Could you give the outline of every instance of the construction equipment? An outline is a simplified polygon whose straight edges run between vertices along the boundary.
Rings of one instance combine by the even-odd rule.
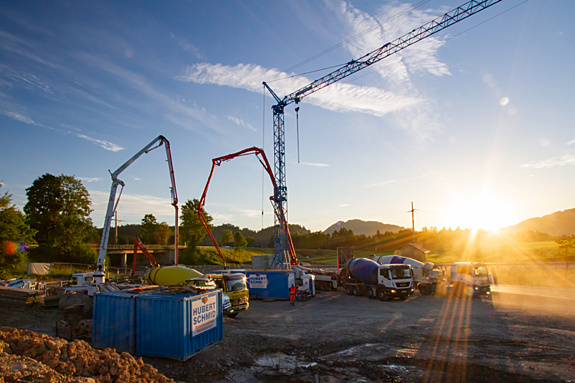
[[[133,265],[131,275],[134,276],[135,274],[136,265],[138,249],[140,249],[142,252],[150,262],[151,266],[157,266],[157,263],[154,258],[145,247],[143,243],[141,242],[140,238],[136,237],[134,241]]]
[[[168,266],[166,267],[154,267],[147,270],[145,277],[148,283],[152,285],[184,285],[189,286],[204,287],[213,289],[217,288],[222,289],[223,293],[229,298],[231,307],[226,310],[225,314],[230,317],[235,317],[240,312],[248,309],[249,305],[249,293],[246,282],[246,275],[238,272],[222,271],[215,271],[207,275],[201,273],[194,269],[188,268],[181,266]]]
[[[364,258],[351,259],[342,270],[342,279],[345,290],[348,295],[352,295],[359,296],[364,295],[372,299],[377,298],[383,301],[398,298],[403,300],[412,295],[414,291],[413,273],[410,265],[396,264],[388,264],[382,265],[370,259]]]
[[[285,160],[284,108],[288,105],[294,103],[298,104],[303,98],[327,86],[343,79],[394,54],[463,20],[503,0],[472,0],[419,27],[393,41],[389,42],[359,58],[351,61],[326,75],[295,91],[281,98],[264,81],[263,84],[275,100],[276,104],[272,106],[273,116],[274,142],[274,172],[277,183],[277,193],[274,193],[274,199],[281,216],[287,216],[287,193]],[[271,266],[279,269],[289,267],[283,262],[289,250],[288,233],[284,231],[281,225],[276,223],[276,229],[274,243],[274,259]]]
[[[212,159],[212,166],[205,188],[198,204],[197,215],[213,243],[217,251],[223,262],[224,269],[226,269],[226,260],[203,215],[208,188],[216,166],[220,166],[224,162],[239,157],[254,154],[264,168],[270,178],[274,188],[274,196],[270,197],[274,210],[276,223],[278,221],[282,231],[286,233],[287,251],[285,255],[289,258],[284,260],[284,264],[294,265],[298,263],[297,258],[289,230],[288,223],[283,210],[278,202],[277,197],[280,191],[264,151],[256,147],[251,147],[238,152],[219,157]]]
[[[171,183],[171,192],[172,204],[175,209],[175,262],[177,265],[178,259],[178,201],[174,173],[169,142],[164,136],[160,135],[153,140],[141,150],[133,156],[115,171],[111,173],[112,183],[102,234],[100,246],[97,260],[96,269],[93,273],[75,273],[74,276],[77,282],[69,289],[76,290],[87,290],[89,295],[93,295],[97,290],[99,285],[102,285],[105,281],[105,270],[104,265],[107,249],[111,223],[120,199],[125,184],[118,177],[121,173],[143,154],[146,154],[164,144],[166,153]],[[123,186],[116,201],[116,195],[118,185]]]
[[[450,264],[442,264],[437,266],[430,262],[424,263],[411,258],[396,256],[378,256],[373,258],[374,261],[382,265],[410,265],[414,271],[414,280],[418,289],[422,295],[441,294],[461,297],[468,296],[489,296],[491,292],[488,269],[485,264],[477,262],[458,262]]]
[[[121,166],[113,173],[111,173],[112,181],[111,189],[102,235],[96,267],[94,274],[94,283],[101,284],[105,282],[104,262],[107,250],[111,222],[117,207],[122,192],[125,185],[118,177],[121,173],[143,154],[146,154],[159,147],[163,144],[165,147],[171,182],[171,190],[172,204],[175,209],[175,263],[178,264],[178,201],[174,173],[169,142],[164,136],[160,135],[152,141],[136,154]],[[117,202],[116,200],[116,192],[119,184],[122,186]]]
[[[189,286],[192,285],[202,284],[207,285],[213,284],[215,288],[220,288],[229,299],[230,306],[228,310],[224,310],[224,314],[230,318],[234,318],[242,311],[249,309],[249,293],[247,285],[246,274],[227,271],[220,272],[216,271],[204,276],[204,278],[195,278],[186,280],[184,284]]]

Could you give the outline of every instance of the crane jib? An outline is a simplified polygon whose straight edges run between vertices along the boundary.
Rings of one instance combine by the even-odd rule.
[[[318,79],[294,92],[289,94],[283,98],[282,103],[286,105],[299,101],[304,97],[346,77],[347,77],[366,67],[374,64],[420,41],[437,33],[442,30],[479,12],[504,0],[486,0],[482,1],[472,0],[417,28],[393,41],[388,43],[356,60],[351,61],[345,65]]]

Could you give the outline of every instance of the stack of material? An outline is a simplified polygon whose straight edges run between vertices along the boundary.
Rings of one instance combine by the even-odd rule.
[[[99,291],[101,292],[112,291],[116,291],[120,289],[114,284],[106,283],[107,284],[103,284],[99,285]]]
[[[43,294],[42,291],[19,288],[11,287],[0,287],[0,306],[5,307],[24,307],[38,301]]]
[[[274,254],[265,254],[261,255],[252,255],[252,269],[255,270],[266,270],[271,268],[273,262]]]

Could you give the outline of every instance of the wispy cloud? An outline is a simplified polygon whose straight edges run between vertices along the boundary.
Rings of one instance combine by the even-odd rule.
[[[200,52],[198,48],[184,39],[184,38],[176,36],[173,34],[171,34],[170,37],[175,40],[176,40],[177,44],[185,51],[194,55],[197,59],[202,60],[206,60],[206,57]]]
[[[411,80],[412,73],[427,73],[438,76],[450,75],[447,65],[439,60],[438,51],[445,42],[437,37],[430,37],[418,43],[416,52],[411,48],[385,60],[385,65],[378,64],[365,70],[377,73],[385,83],[385,89],[375,86],[362,86],[344,82],[335,83],[305,98],[306,102],[329,110],[341,112],[358,112],[381,117],[391,114],[398,128],[403,130],[423,141],[430,139],[432,133],[441,128],[440,120],[433,111],[433,102],[422,95]],[[354,57],[358,57],[396,38],[425,23],[442,12],[436,11],[410,9],[410,5],[404,4],[383,7],[378,15],[370,15],[355,8],[349,3],[341,1],[338,8],[341,20],[341,28],[344,34],[355,36],[343,45]],[[265,68],[259,65],[241,63],[234,66],[208,63],[189,65],[181,76],[176,77],[178,81],[226,86],[244,89],[253,92],[261,92],[263,80],[266,80],[279,96],[287,94],[310,83],[310,79],[303,76],[297,76],[274,69]],[[391,15],[395,15],[392,22],[388,22]],[[363,33],[368,29],[371,33]]]
[[[356,8],[350,3],[340,1],[341,15],[349,34],[356,37],[346,41],[345,46],[355,57],[359,57],[409,32],[414,28],[423,25],[445,11],[423,10],[411,9],[413,5],[393,3],[382,7],[377,14],[371,15]],[[439,48],[444,45],[444,41],[437,37],[428,37],[413,47],[398,53],[382,61],[382,65],[376,65],[372,68],[383,78],[401,84],[405,87],[405,82],[410,80],[410,73],[428,73],[438,76],[449,75],[450,71],[445,63],[441,62],[438,57]]]
[[[248,217],[252,218],[261,216],[261,210],[250,209],[236,208],[231,208],[230,210],[234,212],[236,212]]]
[[[387,181],[386,181],[375,183],[364,185],[360,187],[365,188],[366,188],[382,186],[392,184],[398,182],[395,180],[389,180]]]
[[[345,112],[355,111],[380,116],[412,106],[422,101],[418,97],[403,96],[374,87],[368,86],[360,86],[349,84],[336,83],[316,93],[312,94],[306,98],[307,102],[332,111]],[[272,69],[266,69],[258,65],[246,64],[239,64],[235,66],[229,66],[217,64],[202,63],[188,66],[184,74],[176,78],[181,81],[208,84],[221,85],[239,88],[254,92],[261,92],[262,79],[271,78],[286,78],[289,74]],[[311,82],[308,78],[301,76],[294,76],[273,84],[274,91],[279,94],[286,94]]]
[[[2,114],[17,121],[22,122],[29,125],[40,127],[45,127],[41,124],[36,122],[32,119],[20,113],[7,111],[5,110],[0,110],[0,114]]]
[[[109,151],[116,152],[123,150],[124,148],[113,143],[106,141],[90,137],[83,134],[76,134],[76,136],[83,139],[94,143],[98,145],[104,149]]]
[[[351,205],[347,204],[339,204],[341,205],[337,205],[342,208],[344,207],[348,207]]]
[[[538,169],[554,167],[561,167],[567,165],[575,166],[575,156],[569,154],[565,154],[565,155],[554,157],[540,161],[534,161],[523,164],[519,167],[523,168]]]
[[[100,177],[79,177],[80,180],[87,183],[97,182],[102,181],[102,178]]]
[[[570,145],[575,144],[575,139],[573,140],[572,140],[568,142],[567,141],[567,145]]]
[[[79,53],[75,56],[88,66],[104,71],[113,76],[124,85],[135,90],[148,98],[147,102],[162,110],[166,119],[172,123],[188,130],[192,130],[202,134],[206,134],[205,126],[214,131],[222,133],[224,130],[215,115],[209,113],[204,109],[198,106],[194,103],[190,104],[163,92],[152,84],[143,76],[119,66],[105,58],[97,55],[85,53]]]
[[[214,222],[227,223],[231,222],[233,218],[233,215],[229,214],[215,213],[210,213],[214,220]]]
[[[329,165],[327,164],[319,163],[301,162],[300,165],[310,166],[315,167],[329,167]]]
[[[246,122],[242,119],[237,117],[231,116],[227,116],[228,120],[232,121],[235,124],[239,126],[247,128],[254,131],[257,131],[257,129],[253,127],[250,123]]]

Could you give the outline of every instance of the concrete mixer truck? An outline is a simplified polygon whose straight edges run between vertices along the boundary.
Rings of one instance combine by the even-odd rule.
[[[147,270],[145,276],[148,283],[154,285],[206,285],[206,279],[212,280],[216,287],[222,289],[223,293],[229,297],[231,304],[231,309],[225,314],[233,318],[240,312],[248,309],[249,305],[249,292],[247,287],[246,274],[229,271],[215,272],[205,275],[196,270],[180,266],[167,266],[163,267],[155,267]]]
[[[407,264],[389,264],[381,265],[371,259],[363,258],[349,260],[341,273],[343,285],[347,294],[359,296],[365,295],[372,299],[377,298],[383,301],[398,298],[403,300],[412,295],[414,291],[413,272],[412,267]]]
[[[459,262],[451,264],[443,264],[437,267],[431,262],[424,263],[411,258],[396,256],[374,256],[373,260],[379,264],[383,265],[402,264],[411,266],[414,271],[414,281],[418,289],[422,295],[439,294],[449,294],[457,296],[489,296],[491,291],[487,268],[485,264],[476,262]]]

